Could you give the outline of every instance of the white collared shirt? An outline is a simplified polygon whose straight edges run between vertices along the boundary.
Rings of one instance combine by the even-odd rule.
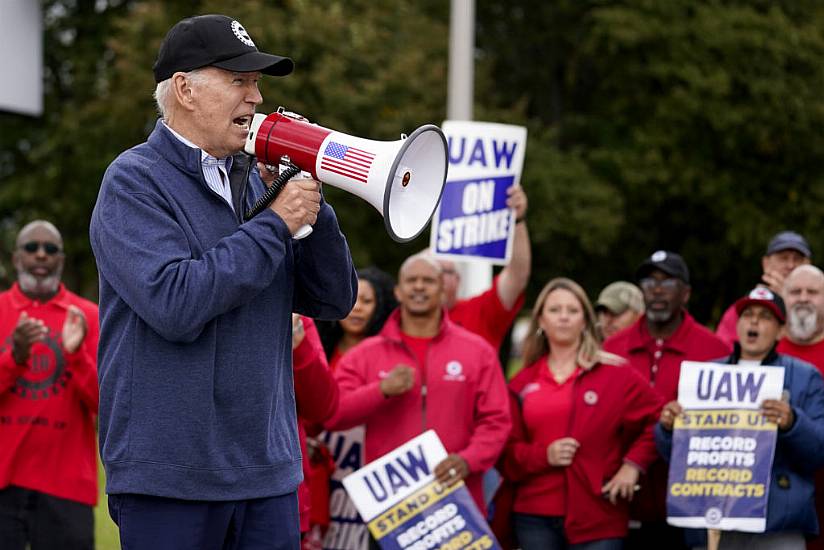
[[[229,180],[229,172],[231,169],[233,160],[231,156],[220,159],[210,155],[206,152],[168,126],[164,124],[179,141],[191,148],[200,150],[201,154],[201,165],[203,174],[209,187],[215,192],[225,199],[229,206],[234,210],[232,199],[232,192]]]

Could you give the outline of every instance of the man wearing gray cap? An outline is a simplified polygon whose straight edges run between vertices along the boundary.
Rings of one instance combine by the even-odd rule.
[[[110,514],[119,527],[122,547],[158,550],[189,548],[212,549],[299,548],[299,528],[296,490],[302,475],[292,376],[292,311],[315,318],[341,319],[353,304],[358,283],[348,248],[332,209],[322,198],[317,180],[292,180],[268,208],[247,222],[243,215],[275,177],[241,153],[256,106],[263,101],[257,85],[262,74],[284,76],[293,70],[291,59],[260,52],[241,23],[223,15],[203,15],[182,20],[171,29],[162,43],[154,70],[157,86],[155,94],[161,117],[147,141],[121,154],[107,169],[89,227],[100,278],[99,429],[101,455],[106,471]],[[313,234],[298,242],[290,237],[303,224],[313,224]]]
[[[799,234],[791,231],[782,231],[773,236],[769,242],[761,263],[763,272],[760,285],[765,286],[775,293],[782,295],[785,279],[796,267],[810,263],[812,254],[810,247],[805,238]],[[736,329],[738,317],[733,304],[726,310],[721,319],[716,330],[716,335],[728,345],[732,346],[737,339]]]
[[[641,290],[633,284],[625,281],[616,281],[605,287],[600,293],[595,306],[599,329],[604,340],[633,324],[644,312],[643,296]]]

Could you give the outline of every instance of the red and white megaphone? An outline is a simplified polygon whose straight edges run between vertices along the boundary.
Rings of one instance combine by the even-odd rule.
[[[435,125],[424,125],[397,141],[375,141],[352,136],[310,123],[304,118],[279,108],[277,112],[267,115],[255,114],[244,150],[265,164],[278,166],[285,161],[293,163],[319,181],[350,192],[366,200],[382,214],[387,231],[395,241],[406,242],[415,238],[426,228],[440,200],[447,175],[448,161],[446,140],[442,131]],[[299,239],[311,232],[302,227],[294,236]]]

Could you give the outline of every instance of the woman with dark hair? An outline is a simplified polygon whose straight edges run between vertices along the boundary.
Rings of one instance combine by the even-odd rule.
[[[311,527],[309,539],[320,549],[327,529],[332,540],[331,547],[367,550],[368,538],[365,525],[361,523],[340,482],[340,477],[363,466],[363,426],[340,432],[326,432],[319,434],[320,426],[306,426],[309,433],[318,437],[308,439],[311,468],[309,475],[311,500],[310,519]],[[394,294],[394,281],[391,276],[374,266],[358,270],[358,286],[357,301],[347,317],[339,321],[315,321],[330,369],[334,371],[340,358],[350,349],[368,337],[378,333],[397,304]],[[335,524],[339,521],[346,528],[335,530]],[[305,539],[303,549],[311,547]],[[336,449],[334,458],[329,449]]]
[[[634,493],[639,475],[656,457],[652,432],[661,404],[655,393],[633,368],[621,366],[623,359],[602,351],[597,333],[597,320],[590,302],[582,288],[569,278],[555,278],[543,288],[534,306],[524,349],[524,368],[509,384],[513,418],[513,429],[499,464],[505,478],[514,485],[512,524],[522,550],[586,549],[591,550],[616,550],[622,548],[629,518],[627,502]]]
[[[378,333],[391,313],[397,306],[394,291],[395,282],[390,275],[375,267],[371,266],[358,270],[358,288],[357,301],[347,317],[339,321],[317,321],[316,323],[330,367],[334,370],[337,362],[343,354],[366,338]]]

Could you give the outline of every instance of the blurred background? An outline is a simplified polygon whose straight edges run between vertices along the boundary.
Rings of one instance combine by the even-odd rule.
[[[474,119],[526,125],[530,132],[522,182],[530,200],[529,225],[533,241],[534,267],[527,304],[548,278],[563,274],[580,281],[592,294],[612,280],[631,277],[636,265],[655,248],[681,251],[693,272],[692,313],[702,322],[713,325],[727,305],[757,281],[766,241],[776,231],[789,227],[807,236],[815,254],[824,254],[824,235],[818,232],[824,208],[824,4],[811,0],[660,0],[512,0],[477,2]],[[174,22],[191,14],[222,12],[241,20],[261,48],[294,57],[297,71],[286,79],[263,79],[264,113],[283,105],[325,126],[372,139],[392,140],[426,122],[440,123],[446,117],[449,5],[445,0],[264,1],[44,0],[41,4],[43,40],[43,114],[36,116],[0,112],[0,286],[6,287],[14,276],[9,263],[13,235],[24,222],[40,216],[54,221],[67,239],[67,286],[90,298],[97,297],[95,267],[88,242],[88,222],[104,170],[119,152],[144,140],[156,120],[151,69],[161,39]],[[375,264],[394,273],[401,259],[428,244],[428,230],[414,243],[399,246],[385,235],[379,215],[359,199],[328,188],[358,265]],[[15,79],[13,71],[1,70],[2,80]]]
[[[767,239],[782,228],[802,232],[812,244],[814,264],[824,251],[824,135],[824,3],[811,0],[625,0],[489,0],[476,3],[474,119],[528,126],[529,136],[522,183],[530,199],[528,220],[533,243],[533,273],[526,304],[549,278],[562,274],[576,279],[594,296],[607,282],[630,278],[643,257],[660,248],[682,252],[693,274],[692,312],[698,320],[713,327],[725,307],[757,282]],[[151,67],[164,34],[173,23],[188,15],[219,12],[240,20],[261,49],[293,57],[297,70],[286,79],[263,78],[264,113],[284,106],[324,126],[371,139],[392,140],[424,123],[441,123],[446,117],[450,5],[444,0],[263,1],[45,0],[38,3],[42,27],[42,115],[0,112],[0,289],[13,281],[10,259],[14,236],[23,223],[36,218],[49,218],[63,231],[67,252],[65,280],[69,288],[94,300],[98,292],[95,266],[88,242],[88,223],[104,170],[117,154],[145,139],[156,121]],[[415,242],[399,246],[386,235],[379,214],[361,200],[329,188],[326,197],[334,205],[358,266],[374,264],[393,274],[404,257],[428,245],[428,231]],[[19,78],[14,66],[0,66],[2,88]],[[98,537],[100,549],[116,544],[109,535]],[[16,57],[6,43],[6,59]],[[15,27],[8,18],[0,27]]]

